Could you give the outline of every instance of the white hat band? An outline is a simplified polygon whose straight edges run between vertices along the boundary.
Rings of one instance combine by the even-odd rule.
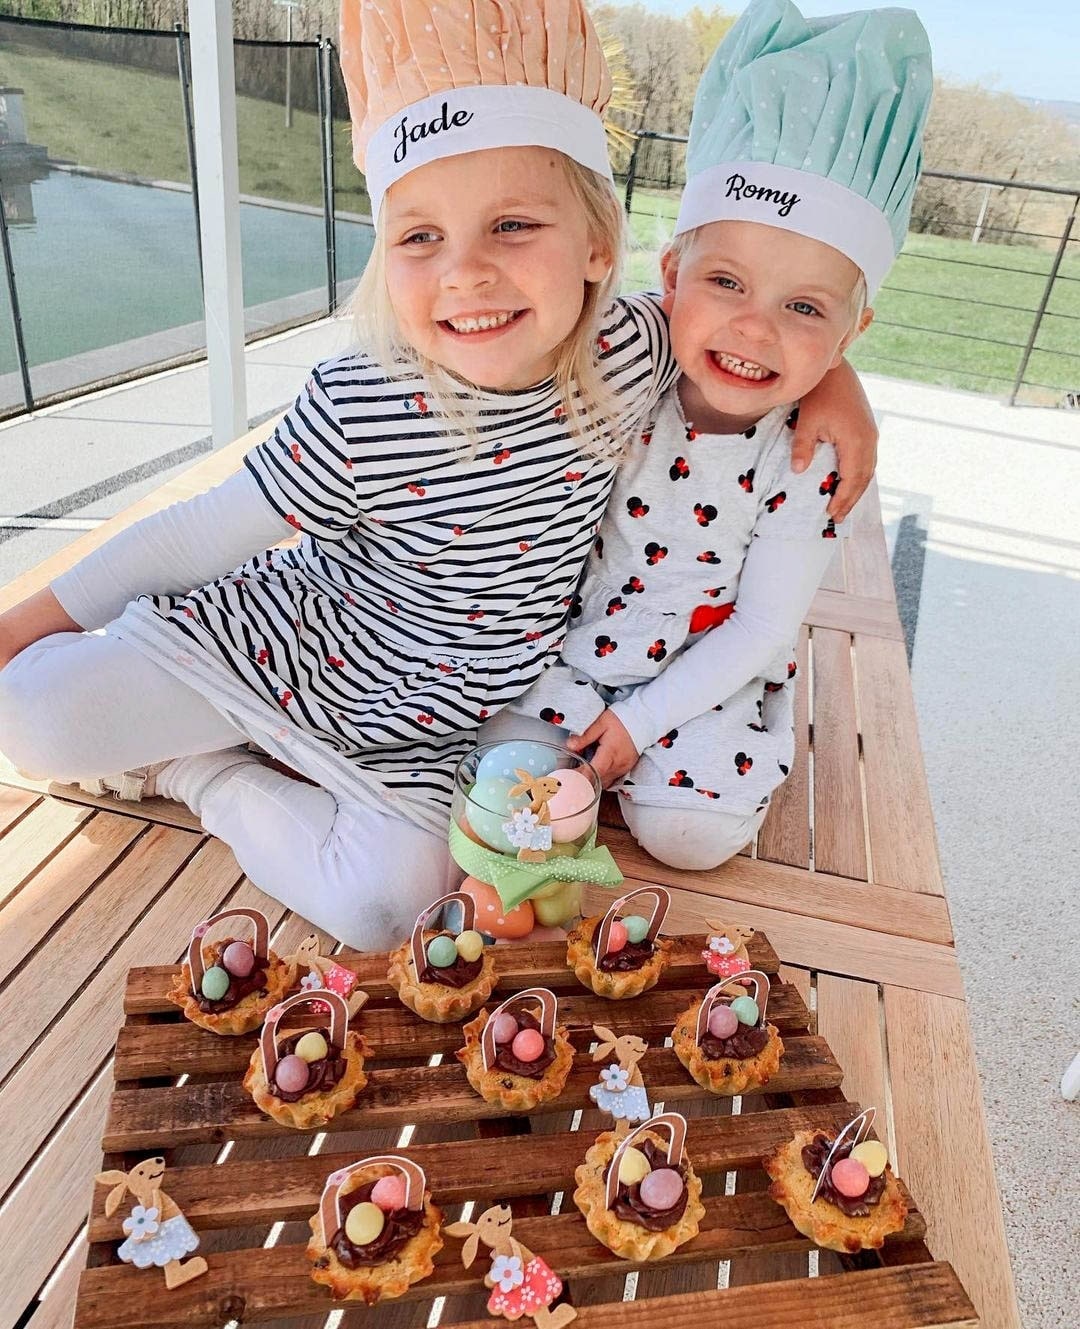
[[[873,298],[895,259],[893,237],[886,215],[863,196],[829,178],[805,170],[752,161],[737,161],[710,166],[689,179],[683,194],[674,234],[678,235],[716,221],[746,220],[786,229],[830,245],[849,257],[865,275],[869,299]]]
[[[379,127],[368,144],[365,166],[367,187],[376,226],[386,189],[407,173],[438,158],[497,147],[538,146],[557,150],[612,180],[604,123],[597,114],[569,96],[543,87],[492,85],[471,86],[439,92],[409,106]]]

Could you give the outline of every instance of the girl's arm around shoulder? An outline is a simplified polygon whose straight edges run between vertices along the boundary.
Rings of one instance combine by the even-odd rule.
[[[846,360],[842,359],[800,403],[791,452],[793,466],[798,471],[809,465],[818,441],[827,440],[835,444],[838,461],[838,485],[829,502],[828,513],[837,524],[847,516],[872,479],[876,464],[878,429],[874,415],[857,374]]]

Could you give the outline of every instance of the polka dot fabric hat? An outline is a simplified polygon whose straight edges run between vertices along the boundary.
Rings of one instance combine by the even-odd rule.
[[[921,164],[921,142],[934,82],[928,38],[914,11],[883,9],[815,19],[805,18],[790,0],[753,0],[719,47],[704,74],[696,96],[687,155],[687,182],[675,234],[715,221],[743,219],[793,230],[832,245],[855,261],[865,275],[870,296],[876,291],[904,242]]]
[[[494,147],[529,145],[552,147],[611,178],[602,117],[611,93],[611,80],[599,38],[580,0],[343,0],[340,31],[341,65],[349,97],[355,163],[366,176],[375,219],[385,190],[404,173],[439,157]]]

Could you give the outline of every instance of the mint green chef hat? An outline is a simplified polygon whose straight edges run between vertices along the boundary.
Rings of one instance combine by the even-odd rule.
[[[789,0],[753,0],[716,51],[703,76],[695,99],[687,156],[687,182],[675,230],[676,235],[717,220],[751,220],[791,230],[828,243],[850,257],[864,273],[871,298],[903,245],[921,165],[921,142],[933,87],[928,35],[913,10],[884,9],[813,19],[805,18]]]

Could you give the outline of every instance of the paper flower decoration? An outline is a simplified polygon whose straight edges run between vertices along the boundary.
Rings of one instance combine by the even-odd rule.
[[[492,1259],[491,1275],[498,1285],[501,1291],[505,1293],[509,1292],[514,1288],[522,1285],[524,1281],[524,1271],[521,1259],[515,1255],[497,1255]]]
[[[630,1070],[617,1065],[610,1065],[601,1070],[600,1077],[606,1089],[612,1092],[624,1092],[629,1085]]]
[[[122,1226],[124,1233],[137,1240],[152,1236],[158,1231],[158,1222],[159,1212],[156,1206],[145,1207],[136,1203],[132,1209],[130,1216],[123,1221]]]

